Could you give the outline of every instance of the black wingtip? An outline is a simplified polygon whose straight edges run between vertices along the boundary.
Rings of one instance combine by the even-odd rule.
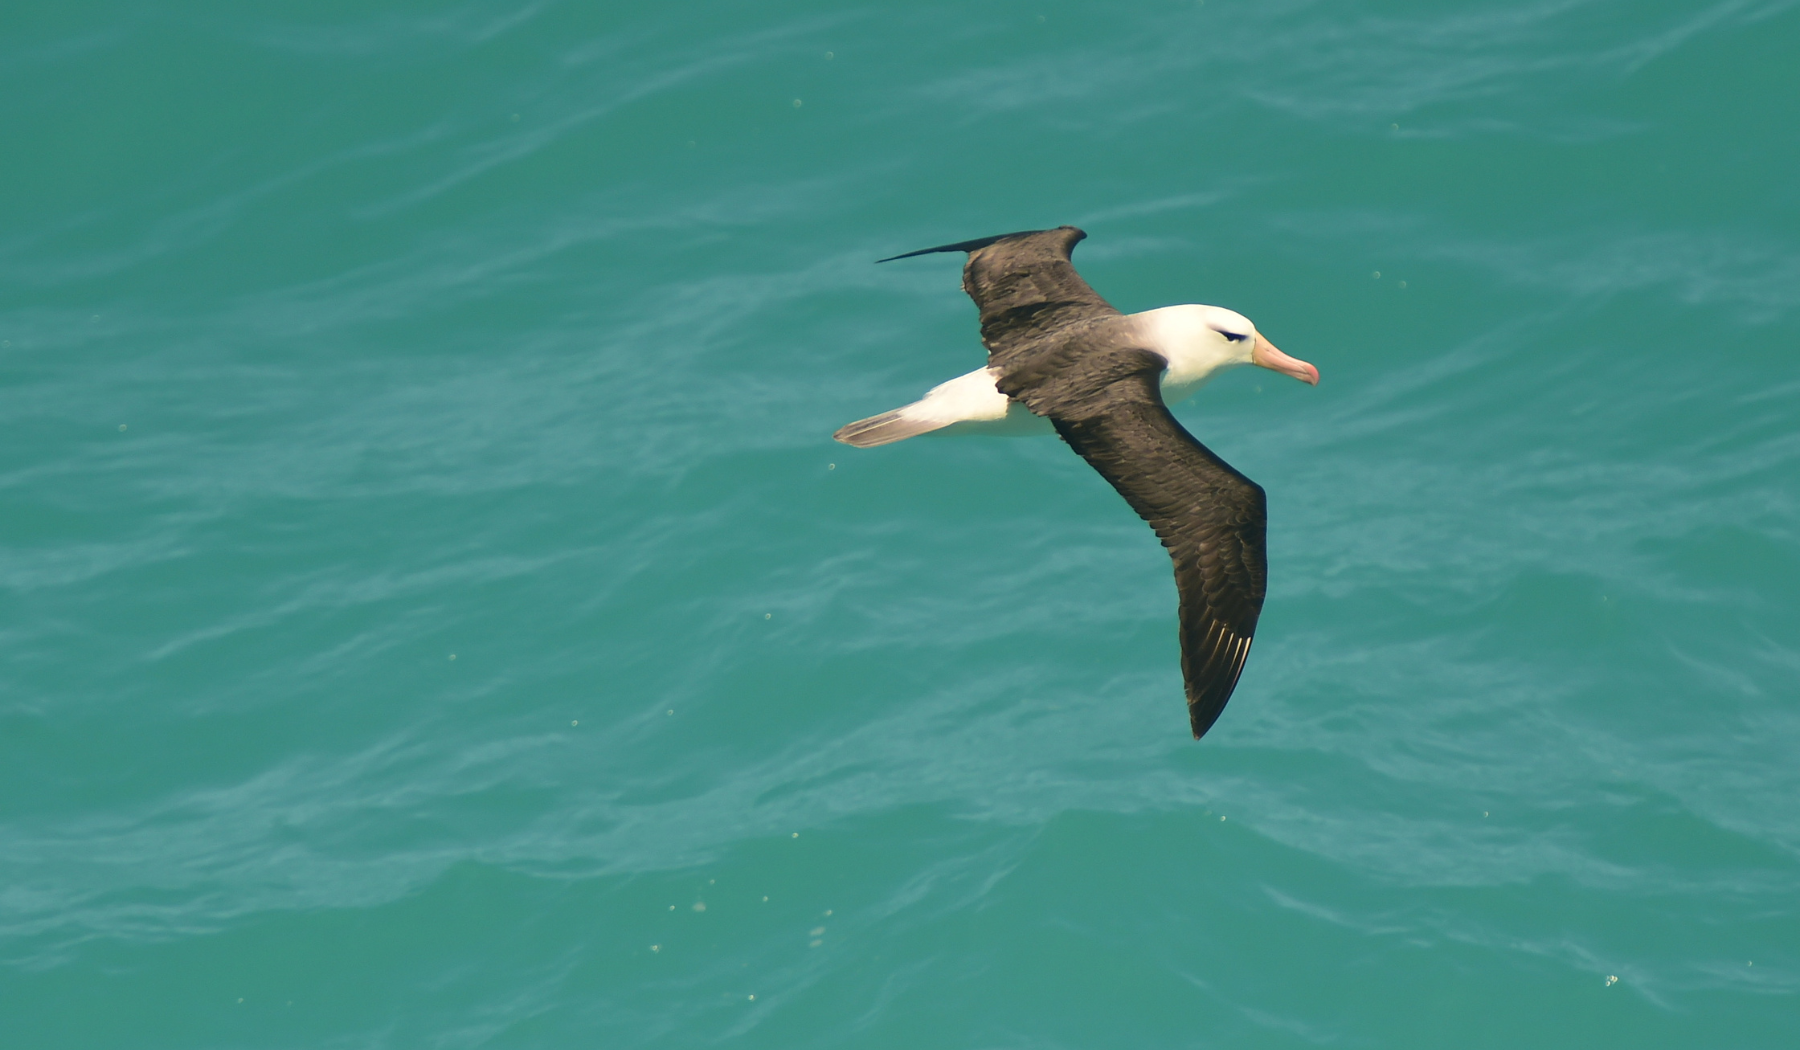
[[[1048,232],[1044,230],[1018,231],[923,249],[877,260],[877,264],[926,254],[961,251],[972,252],[1006,239]],[[1073,227],[1058,227],[1069,229]]]

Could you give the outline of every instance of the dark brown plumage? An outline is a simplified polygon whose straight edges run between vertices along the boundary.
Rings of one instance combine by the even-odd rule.
[[[1063,439],[1107,480],[1152,527],[1172,556],[1179,596],[1182,663],[1192,731],[1197,740],[1212,726],[1229,700],[1244,666],[1266,591],[1265,492],[1193,438],[1166,409],[1159,386],[1166,358],[1133,342],[1133,327],[1114,322],[1121,315],[1080,278],[1071,261],[1072,247],[1086,236],[1080,229],[1066,226],[981,239],[912,253],[968,251],[962,286],[980,309],[981,332],[1000,391],[1051,422]]]

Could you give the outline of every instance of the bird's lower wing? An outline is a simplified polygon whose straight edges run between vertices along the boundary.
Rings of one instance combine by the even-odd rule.
[[[1065,441],[1106,479],[1153,528],[1172,557],[1179,594],[1182,665],[1193,734],[1198,739],[1213,725],[1231,696],[1247,657],[1266,591],[1266,504],[1263,490],[1195,440],[1168,412],[1158,389],[1162,360],[1140,351],[1139,365],[1130,366],[1130,355],[1112,355],[1115,368],[1091,372],[1102,380],[1078,393],[1067,388],[1050,397],[1022,388],[1005,391],[1049,418]]]

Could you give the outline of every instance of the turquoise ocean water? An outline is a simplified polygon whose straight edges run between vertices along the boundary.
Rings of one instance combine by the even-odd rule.
[[[939,1047],[1779,1048],[1800,1044],[1800,5],[1790,0],[837,4],[10,4],[0,30],[0,1044],[8,1048]],[[983,360],[954,255],[870,264],[930,244],[1067,222],[1089,230],[1076,262],[1125,311],[1196,300],[1236,308],[1324,376],[1316,390],[1254,369],[1229,374],[1179,412],[1193,431],[1270,492],[1271,592],[1246,677],[1205,742],[1185,730],[1169,565],[1148,528],[1060,441],[943,438],[857,452],[829,436]]]

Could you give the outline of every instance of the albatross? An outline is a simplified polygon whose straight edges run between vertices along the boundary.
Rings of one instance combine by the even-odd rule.
[[[1210,305],[1180,305],[1125,315],[1105,301],[1076,272],[1070,254],[1087,233],[1073,226],[981,238],[897,255],[881,262],[945,252],[968,252],[961,285],[980,310],[981,339],[988,351],[988,365],[936,386],[915,403],[846,425],[834,434],[836,441],[866,449],[931,432],[1056,433],[1097,471],[1153,529],[1171,555],[1178,592],[1181,662],[1192,735],[1198,740],[1219,719],[1245,664],[1266,592],[1266,502],[1264,490],[1200,443],[1170,414],[1167,404],[1181,402],[1222,371],[1253,364],[1316,386],[1318,369],[1279,350],[1239,313]]]

